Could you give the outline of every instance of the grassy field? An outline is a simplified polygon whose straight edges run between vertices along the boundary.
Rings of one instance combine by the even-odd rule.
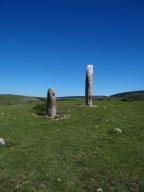
[[[95,192],[100,188],[105,192],[144,192],[144,102],[126,102],[111,100],[95,101],[96,107],[90,108],[82,106],[83,100],[71,100],[69,101],[58,101],[58,109],[59,113],[66,113],[70,114],[70,118],[63,120],[50,120],[37,116],[32,115],[35,104],[9,105],[0,106],[0,137],[6,138],[7,146],[0,146],[0,192],[89,192]],[[123,132],[120,134],[111,132],[113,128],[120,128]]]

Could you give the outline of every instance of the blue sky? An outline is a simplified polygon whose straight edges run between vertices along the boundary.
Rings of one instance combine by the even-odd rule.
[[[108,95],[119,92],[137,90],[144,90],[144,0],[0,0],[0,93],[8,93],[25,95],[46,96],[47,88],[54,87],[58,96],[75,95],[84,95],[85,70],[87,64],[94,64],[94,95]]]

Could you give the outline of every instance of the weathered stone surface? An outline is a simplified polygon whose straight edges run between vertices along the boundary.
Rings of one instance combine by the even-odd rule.
[[[56,98],[55,94],[54,89],[50,88],[49,90],[48,88],[47,99],[47,109],[46,114],[50,117],[55,117],[56,115]]]
[[[86,75],[85,86],[85,104],[89,106],[92,106],[92,95],[93,81],[93,65],[87,65]]]

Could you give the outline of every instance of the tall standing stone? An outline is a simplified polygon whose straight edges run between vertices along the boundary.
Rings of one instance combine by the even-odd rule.
[[[88,106],[92,106],[92,95],[93,81],[93,65],[87,65],[86,75],[85,86],[85,104]]]
[[[54,89],[50,88],[48,89],[47,98],[47,109],[46,114],[50,117],[55,117],[56,115],[56,98],[55,94]]]

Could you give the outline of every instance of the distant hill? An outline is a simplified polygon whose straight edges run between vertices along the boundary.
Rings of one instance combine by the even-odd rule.
[[[45,97],[41,97],[25,96],[16,95],[8,94],[0,94],[0,105],[7,105],[22,104],[31,103],[33,102],[46,101],[46,98]],[[83,99],[86,97],[82,96],[67,96],[63,97],[57,97],[57,99],[58,101],[63,100],[68,100],[79,99]],[[105,96],[93,96],[93,100],[94,99],[102,100],[108,98]]]
[[[85,99],[85,96],[65,96],[63,97],[58,97],[57,100],[67,100],[80,99]],[[103,100],[109,97],[106,96],[93,96],[93,99],[102,100]]]
[[[0,105],[6,105],[23,104],[35,102],[46,101],[46,97],[42,97],[24,96],[8,94],[0,94]],[[93,99],[96,100],[100,100],[109,99],[107,98],[117,99],[123,101],[144,101],[144,91],[134,91],[132,92],[125,92],[112,95],[110,97],[106,96],[93,96]],[[57,97],[57,100],[59,101],[68,100],[83,99],[86,97],[82,96],[66,96],[62,97]]]
[[[122,101],[144,101],[144,91],[135,91],[131,92],[125,92],[116,94],[109,96],[112,98],[116,98],[121,100]]]
[[[30,103],[36,101],[40,101],[40,98],[33,97],[27,96],[12,95],[10,94],[1,94],[0,97],[0,105],[6,105],[21,104]]]

